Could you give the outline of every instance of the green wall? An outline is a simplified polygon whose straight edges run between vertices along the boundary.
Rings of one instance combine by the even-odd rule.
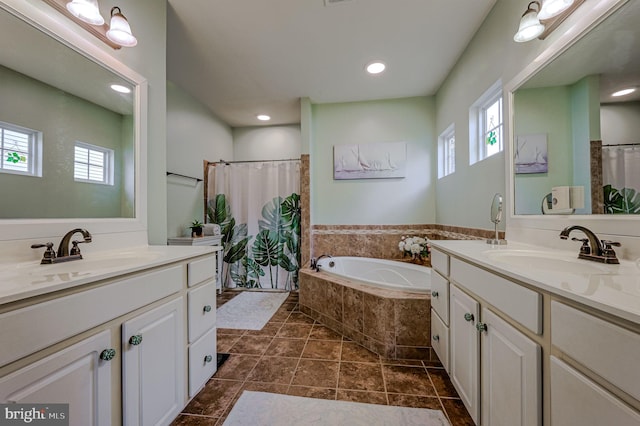
[[[133,216],[133,180],[125,178],[123,174],[124,148],[132,145],[133,133],[129,118],[8,69],[0,66],[0,99],[11,99],[11,102],[0,102],[0,121],[6,122],[42,132],[42,178],[1,173],[0,197],[3,201],[0,218],[55,218],[76,217],[97,218]],[[105,185],[77,182],[73,180],[74,160],[74,145],[76,140],[114,150],[114,185]]]
[[[430,97],[409,98],[364,102],[321,104],[312,105],[310,153],[311,185],[311,219],[313,224],[406,224],[433,223],[435,219],[435,189],[434,185],[436,157],[434,124],[435,118],[435,108],[434,99]],[[407,172],[405,178],[383,179],[333,180],[333,146],[345,144],[366,144],[380,142],[407,142]]]

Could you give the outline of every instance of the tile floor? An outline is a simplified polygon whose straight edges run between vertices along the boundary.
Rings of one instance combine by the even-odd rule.
[[[230,357],[209,381],[205,387],[189,404],[172,425],[221,425],[244,389],[309,397],[443,410],[453,426],[474,425],[442,366],[413,360],[399,361],[386,360],[316,322],[298,310],[298,293],[291,293],[285,302],[261,331],[218,329],[218,352],[231,353]],[[227,291],[217,297],[218,306],[235,297],[239,292]]]

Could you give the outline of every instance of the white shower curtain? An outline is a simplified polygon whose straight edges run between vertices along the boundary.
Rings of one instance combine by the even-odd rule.
[[[618,146],[611,146],[603,145],[602,149],[603,165],[603,179],[604,191],[605,213],[640,214],[640,145]]]
[[[298,272],[300,260],[299,242],[300,238],[300,161],[296,160],[278,161],[227,163],[210,164],[207,200],[207,222],[220,224],[222,230],[224,245],[224,260],[222,274],[223,285],[228,288],[244,287],[293,290],[298,288]]]

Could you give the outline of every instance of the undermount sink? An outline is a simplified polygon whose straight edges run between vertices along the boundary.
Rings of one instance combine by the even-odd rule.
[[[535,269],[540,272],[546,271],[568,273],[581,275],[606,274],[614,273],[611,266],[600,264],[577,258],[577,254],[571,254],[552,250],[548,251],[534,250],[505,249],[501,250],[491,250],[484,252],[490,260],[521,268]]]

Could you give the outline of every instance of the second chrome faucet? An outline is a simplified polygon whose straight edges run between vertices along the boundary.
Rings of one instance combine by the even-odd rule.
[[[583,226],[576,225],[564,228],[559,235],[561,239],[568,239],[570,233],[574,230],[578,230],[584,233],[588,237],[584,239],[572,238],[572,240],[582,242],[578,258],[608,264],[619,264],[619,261],[613,248],[613,246],[619,247],[622,245],[618,242],[605,240],[601,240],[596,236],[594,232]]]
[[[82,257],[78,244],[83,243],[88,243],[92,241],[92,235],[86,229],[76,228],[68,232],[63,236],[58,248],[57,252],[53,250],[53,243],[49,242],[44,244],[33,244],[30,248],[37,248],[46,247],[41,263],[42,264],[51,264],[69,261],[82,259]],[[71,240],[71,239],[77,232],[83,235],[83,241]],[[68,248],[71,242],[72,247]]]

